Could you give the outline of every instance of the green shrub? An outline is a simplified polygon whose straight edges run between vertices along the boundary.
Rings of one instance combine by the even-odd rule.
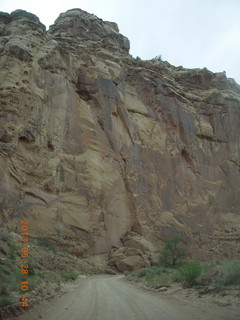
[[[43,287],[42,289],[42,293],[45,295],[43,296],[48,295],[52,295],[53,294],[53,290],[51,288],[47,287]]]
[[[186,250],[182,247],[178,247],[179,239],[178,235],[177,237],[176,235],[175,237],[166,242],[164,248],[160,253],[160,264],[166,266],[174,266],[185,257]]]
[[[133,271],[127,277],[134,278],[137,280],[141,278],[145,280],[148,286],[155,287],[155,288],[164,286],[168,286],[175,281],[176,277],[177,279],[178,272],[174,269],[159,267],[153,266],[155,267],[141,269]]]
[[[154,270],[148,269],[148,271],[145,276],[145,280],[148,282],[151,282],[153,278],[154,279],[156,276],[156,274]]]
[[[10,276],[8,278],[8,285],[10,290],[13,291],[17,291],[19,290],[19,286],[21,282],[21,280],[26,280],[26,277],[25,277],[20,273],[18,269],[12,271]]]
[[[154,270],[157,275],[168,274],[170,273],[170,269],[168,269],[163,267],[159,267]]]
[[[139,269],[132,272],[131,275],[132,276],[138,278],[142,278],[146,276],[147,274],[147,273],[151,272],[151,270],[147,268],[142,268],[144,269]]]
[[[193,286],[196,282],[197,278],[200,277],[201,273],[201,267],[200,263],[196,261],[192,261],[192,262],[187,263],[184,265],[179,269],[180,281],[185,289]]]
[[[155,273],[152,277],[147,280],[148,285],[155,287],[160,287],[164,286],[166,287],[170,285],[173,281],[172,275],[171,274],[167,274],[163,273],[158,275]]]
[[[30,276],[28,277],[29,285],[30,290],[33,290],[37,288],[40,284],[40,279],[36,276]]]
[[[66,271],[62,271],[61,274],[62,278],[67,281],[70,280],[76,280],[78,276],[76,273]]]
[[[170,259],[169,252],[165,247],[160,253],[160,265],[168,266],[171,265]]]
[[[159,55],[154,58],[151,60],[162,62],[162,55]]]
[[[54,282],[59,283],[62,281],[62,276],[60,272],[56,272],[45,270],[36,270],[36,272],[35,273],[38,278],[42,280],[42,282],[46,282],[46,283],[50,282]]]
[[[206,263],[202,264],[202,273],[203,275],[207,273],[217,266],[217,262],[212,262],[214,263]]]
[[[17,248],[15,244],[11,242],[9,244],[9,249],[8,258],[11,260],[15,260],[17,256]]]
[[[0,296],[4,295],[8,295],[9,291],[7,284],[3,283],[1,283],[0,286]]]
[[[12,273],[12,269],[6,261],[4,265],[0,265],[0,278],[2,279],[6,278],[6,276],[10,275]]]
[[[217,283],[221,285],[240,285],[240,260],[233,260],[235,261],[230,261],[225,263],[221,266],[220,273],[219,277],[216,280]]]
[[[0,240],[1,240],[5,242],[9,242],[11,238],[10,239],[10,235],[7,231],[3,230],[0,230]]]
[[[51,251],[55,252],[56,250],[52,242],[52,241],[45,237],[41,237],[43,238],[39,238],[37,241],[37,245],[45,249],[51,250]]]
[[[138,56],[137,55],[135,59],[134,57],[134,60],[139,61],[141,61],[141,58]]]
[[[28,275],[31,276],[35,275],[36,274],[35,267],[37,264],[37,263],[32,260],[34,259],[28,258],[27,262],[28,266]]]
[[[1,295],[0,298],[0,307],[5,307],[3,306],[11,305],[14,301],[13,302],[13,297],[8,295]]]

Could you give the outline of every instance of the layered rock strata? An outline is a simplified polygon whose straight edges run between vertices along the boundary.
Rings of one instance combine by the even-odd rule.
[[[133,246],[121,240],[130,231],[152,243],[159,250],[165,241],[178,233],[182,244],[187,247],[190,258],[211,259],[240,257],[240,153],[240,87],[233,79],[227,79],[225,73],[213,73],[205,69],[187,69],[173,66],[166,62],[134,60],[129,53],[129,40],[120,34],[116,24],[104,21],[79,9],[74,9],[61,14],[48,31],[35,15],[18,9],[10,14],[0,13],[0,91],[1,120],[0,133],[0,172],[1,226],[18,232],[19,220],[28,217],[32,237],[49,237],[66,250],[79,256],[111,252],[112,247]]]

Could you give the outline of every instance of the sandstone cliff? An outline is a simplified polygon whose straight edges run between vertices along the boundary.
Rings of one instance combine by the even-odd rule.
[[[210,259],[240,257],[240,138],[240,87],[233,79],[227,79],[224,73],[213,73],[205,69],[187,69],[171,66],[168,62],[150,61],[136,61],[129,54],[129,40],[120,34],[116,24],[104,21],[79,9],[74,9],[61,14],[48,31],[35,15],[18,9],[10,14],[0,13],[0,90],[1,123],[0,130],[0,173],[1,225],[11,230],[18,230],[20,218],[29,217],[32,237],[48,236],[70,252],[79,256],[109,252],[113,246],[124,246],[124,234],[134,232],[133,237],[141,236],[158,248],[170,237],[177,234],[188,248],[191,258]],[[131,246],[138,250],[136,244]]]

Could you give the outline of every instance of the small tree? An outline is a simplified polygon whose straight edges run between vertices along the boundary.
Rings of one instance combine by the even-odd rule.
[[[192,261],[188,263],[187,263],[181,267],[180,271],[179,269],[180,277],[181,281],[184,288],[189,288],[193,286],[198,278],[200,277],[202,268],[201,267],[200,263],[197,261]]]
[[[162,62],[162,55],[157,55],[159,56],[156,56],[153,60],[157,61]]]
[[[179,261],[185,257],[185,252],[186,252],[185,248],[181,247],[178,247],[179,239],[179,238],[180,237],[176,236],[174,237],[165,243],[164,249],[160,252],[160,264],[162,264],[166,266],[175,266]]]
[[[139,56],[135,56],[137,57],[133,59],[137,60],[135,61],[141,61],[141,58]]]

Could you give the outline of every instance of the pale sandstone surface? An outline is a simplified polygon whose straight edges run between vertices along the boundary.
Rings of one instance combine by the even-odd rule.
[[[0,91],[1,120],[0,133],[0,177],[1,225],[14,231],[18,231],[20,219],[28,217],[32,237],[49,237],[66,250],[79,256],[107,253],[114,247],[126,247],[142,251],[122,258],[117,263],[123,268],[130,264],[147,265],[152,258],[144,251],[154,251],[161,248],[165,240],[176,234],[180,236],[182,245],[187,246],[190,257],[204,260],[240,258],[240,196],[240,86],[232,79],[227,79],[224,73],[213,73],[205,69],[187,69],[171,66],[168,62],[148,61],[135,61],[129,54],[129,40],[120,34],[116,24],[104,21],[79,9],[74,9],[61,14],[48,32],[35,15],[22,11],[16,11],[11,14],[0,13]]]

